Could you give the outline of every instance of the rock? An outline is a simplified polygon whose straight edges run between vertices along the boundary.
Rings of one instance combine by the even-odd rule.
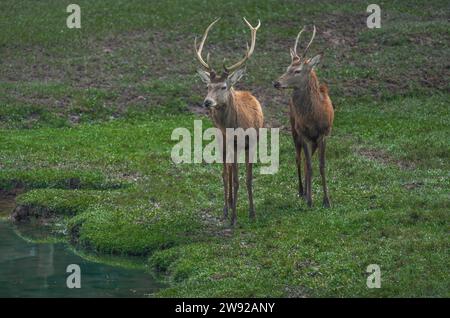
[[[29,215],[29,209],[28,207],[19,205],[15,208],[10,217],[11,221],[14,222],[20,222],[26,219],[28,219]]]
[[[78,189],[80,188],[81,180],[79,178],[73,177],[75,178],[70,178],[69,181],[69,188],[72,189]]]

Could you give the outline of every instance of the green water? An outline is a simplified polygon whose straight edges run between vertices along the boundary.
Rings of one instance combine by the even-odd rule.
[[[87,260],[75,254],[65,243],[36,243],[32,240],[24,239],[26,237],[43,237],[43,226],[28,224],[16,226],[5,220],[0,220],[0,297],[149,297],[161,287],[151,276],[145,273],[143,269],[132,269],[104,264],[100,262]],[[69,289],[65,283],[71,273],[66,273],[67,265],[74,264],[79,265],[81,273],[80,277],[81,288]],[[12,205],[4,201],[0,203],[0,216],[5,216]],[[123,262],[123,259],[116,259],[109,257],[107,262]],[[138,263],[137,259],[132,261],[126,260],[130,263]]]

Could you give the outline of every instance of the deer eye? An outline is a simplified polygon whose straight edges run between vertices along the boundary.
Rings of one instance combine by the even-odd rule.
[[[298,69],[298,70],[293,71],[295,72],[293,73],[298,74],[302,71]]]
[[[221,88],[222,90],[226,90],[227,88],[227,86],[222,86]]]

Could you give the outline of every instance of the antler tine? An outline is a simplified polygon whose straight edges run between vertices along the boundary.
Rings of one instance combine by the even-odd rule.
[[[253,53],[255,47],[256,39],[256,33],[259,28],[260,28],[261,24],[260,20],[258,18],[258,24],[256,27],[252,27],[252,25],[247,21],[245,17],[244,16],[244,20],[251,30],[252,38],[251,47],[249,51],[248,47],[248,43],[247,42],[247,47],[248,57],[250,57]]]
[[[315,37],[316,32],[316,28],[314,24],[313,29],[313,33],[311,39],[306,48],[302,56],[305,57],[307,52]]]
[[[247,49],[243,59],[239,61],[233,65],[229,67],[226,67],[225,64],[223,65],[226,72],[231,73],[233,72],[242,66],[250,57],[253,54],[256,42],[256,33],[259,28],[260,28],[261,24],[260,20],[258,20],[258,24],[255,28],[249,23],[245,17],[243,19],[250,29],[251,31],[251,44],[249,49],[248,44],[247,42]]]
[[[255,31],[255,32],[260,28],[261,24],[260,20],[258,18],[258,25],[255,27],[254,28],[244,16],[243,19],[249,27],[251,29]]]
[[[220,20],[220,18],[218,18],[210,24],[205,31],[199,46],[197,48],[197,38],[195,38],[194,43],[194,45],[196,56],[199,61],[202,65],[204,67],[209,71],[213,70],[212,69],[209,63],[210,63],[209,58],[209,54],[208,52],[207,58],[207,62],[204,61],[202,57],[202,53],[203,47],[207,37],[208,33],[212,26]]]
[[[305,28],[304,26],[301,31],[298,34],[296,38],[295,43],[293,50],[293,51],[295,54],[295,56],[298,56],[297,49],[297,48],[301,34],[304,32]]]

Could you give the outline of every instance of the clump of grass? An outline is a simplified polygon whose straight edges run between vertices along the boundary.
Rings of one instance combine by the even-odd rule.
[[[98,204],[103,201],[109,196],[112,195],[107,191],[83,190],[42,189],[37,189],[26,192],[18,196],[16,200],[17,205],[37,209],[45,209],[46,213],[67,215],[72,216],[86,210],[90,205]]]

